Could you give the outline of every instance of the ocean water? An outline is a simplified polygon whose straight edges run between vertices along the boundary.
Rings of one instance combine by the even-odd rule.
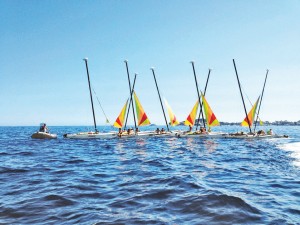
[[[58,140],[34,140],[29,137],[38,127],[0,127],[0,224],[300,224],[300,127],[273,126],[275,133],[288,134],[291,138],[283,139],[249,140],[178,138],[140,138],[101,140],[72,140],[63,138],[62,134],[89,130],[85,127],[51,127],[51,132],[58,134]],[[243,128],[231,126],[217,127],[216,130],[231,131],[235,132]],[[101,126],[100,130],[108,129]]]

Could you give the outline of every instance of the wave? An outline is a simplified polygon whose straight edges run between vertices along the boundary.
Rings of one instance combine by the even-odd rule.
[[[12,173],[13,174],[26,173],[30,171],[26,169],[24,169],[10,168],[6,167],[1,167],[0,170],[0,174]]]
[[[290,143],[279,145],[278,147],[283,150],[288,151],[292,152],[291,153],[291,157],[294,159],[293,164],[294,165],[298,167],[300,167],[300,142],[292,142],[294,143]]]
[[[201,218],[206,221],[210,224],[245,224],[257,222],[262,221],[263,217],[261,211],[255,207],[247,203],[242,199],[238,197],[221,194],[212,193],[207,195],[196,195],[184,196],[180,199],[169,203],[167,207],[175,209],[179,213],[190,218],[197,217],[192,220],[195,222]]]
[[[56,206],[62,207],[67,206],[75,205],[76,203],[76,202],[69,199],[65,197],[63,197],[59,195],[51,194],[52,195],[48,195],[44,197],[43,196],[43,200],[51,202]]]

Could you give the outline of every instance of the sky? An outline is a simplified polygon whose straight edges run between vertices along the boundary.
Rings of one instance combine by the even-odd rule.
[[[48,0],[0,0],[0,126],[16,126],[37,125],[41,122],[45,122],[49,125],[93,125],[93,120],[85,65],[83,59],[87,56],[91,82],[96,94],[94,101],[97,124],[105,125],[105,118],[96,99],[98,97],[112,125],[130,94],[124,60],[128,60],[131,81],[137,72],[135,90],[150,121],[155,124],[164,124],[164,118],[150,67],[154,67],[157,81],[162,96],[167,99],[179,121],[185,120],[198,98],[194,78],[191,61],[194,61],[199,87],[203,92],[209,67],[212,69],[206,95],[207,100],[219,121],[234,122],[242,121],[245,115],[232,60],[235,60],[248,112],[251,107],[249,100],[254,103],[262,91],[266,69],[270,69],[260,112],[260,118],[265,121],[287,120],[292,121],[300,121],[300,12],[300,0],[256,0],[250,1],[222,0],[175,0],[171,1],[161,0],[113,0],[109,1],[99,0],[75,1],[63,0],[58,1]],[[133,124],[132,115],[128,123]]]

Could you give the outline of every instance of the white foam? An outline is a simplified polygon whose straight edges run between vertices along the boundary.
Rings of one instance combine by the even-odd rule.
[[[300,142],[296,142],[294,143],[290,143],[284,144],[278,147],[284,150],[292,152],[291,153],[291,157],[294,158],[295,161],[292,163],[296,166],[300,167]]]

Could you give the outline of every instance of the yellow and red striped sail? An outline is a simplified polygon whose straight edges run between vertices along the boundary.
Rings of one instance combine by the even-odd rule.
[[[253,106],[252,108],[245,119],[243,121],[241,124],[241,126],[246,126],[244,127],[252,126],[253,122],[255,118],[255,115],[257,107],[260,97],[259,96],[256,102]],[[249,119],[249,124],[248,122]],[[247,119],[248,117],[248,121]]]
[[[114,127],[121,128],[123,127],[123,123],[125,118],[126,112],[127,111],[128,99],[127,100],[120,113],[113,125]]]
[[[179,124],[178,120],[177,119],[170,106],[166,100],[167,99],[164,99],[166,107],[167,107],[167,110],[170,118],[170,122],[171,126],[175,126]]]
[[[138,122],[138,126],[140,126],[149,125],[150,123],[150,122],[147,116],[142,107],[141,103],[140,103],[138,98],[137,97],[136,93],[134,91],[134,97],[136,109],[136,113]]]
[[[191,112],[188,116],[184,123],[184,125],[189,126],[189,125],[193,126],[195,122],[196,116],[198,109],[199,105],[199,101],[197,100]]]
[[[215,115],[211,109],[204,95],[202,93],[202,98],[204,111],[207,123],[207,124],[209,127],[212,126],[219,126],[220,124]]]

